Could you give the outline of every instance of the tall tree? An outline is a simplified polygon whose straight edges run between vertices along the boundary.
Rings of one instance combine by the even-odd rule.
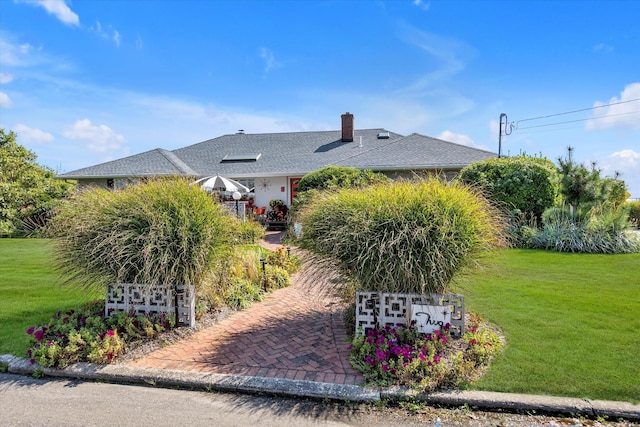
[[[20,228],[22,221],[35,216],[46,217],[48,212],[58,200],[68,195],[73,188],[73,184],[55,179],[54,171],[36,163],[37,155],[16,142],[16,133],[12,131],[6,133],[4,129],[0,129],[0,235],[11,234]]]

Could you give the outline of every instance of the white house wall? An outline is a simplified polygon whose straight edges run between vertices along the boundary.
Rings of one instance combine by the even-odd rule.
[[[255,178],[255,190],[254,205],[259,207],[266,206],[269,208],[269,201],[275,199],[282,199],[287,206],[290,204],[290,198],[289,177],[270,177],[268,178]]]

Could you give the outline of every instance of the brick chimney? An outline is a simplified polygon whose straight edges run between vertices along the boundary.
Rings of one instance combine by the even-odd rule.
[[[354,118],[353,114],[347,112],[341,115],[342,123],[342,142],[352,142],[354,139]]]

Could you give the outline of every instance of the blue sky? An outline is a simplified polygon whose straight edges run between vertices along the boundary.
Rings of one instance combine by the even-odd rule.
[[[354,113],[356,128],[383,128],[406,135],[414,132],[498,152],[498,117],[505,112],[514,129],[502,142],[504,154],[540,154],[553,160],[565,154],[567,145],[575,146],[575,159],[586,164],[596,160],[606,176],[621,172],[633,197],[640,197],[640,1],[429,1],[425,0],[347,1],[238,1],[146,0],[112,1],[0,0],[0,127],[18,132],[18,141],[38,154],[38,162],[62,173],[156,148],[174,149],[243,129],[248,133],[339,129],[342,112]],[[553,115],[582,109],[578,113]]]

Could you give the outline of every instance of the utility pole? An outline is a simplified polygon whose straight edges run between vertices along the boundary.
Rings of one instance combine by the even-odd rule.
[[[510,135],[512,131],[512,130],[511,126],[507,132],[507,114],[505,113],[501,113],[499,119],[499,139],[498,158],[502,158],[502,136],[505,135]]]

